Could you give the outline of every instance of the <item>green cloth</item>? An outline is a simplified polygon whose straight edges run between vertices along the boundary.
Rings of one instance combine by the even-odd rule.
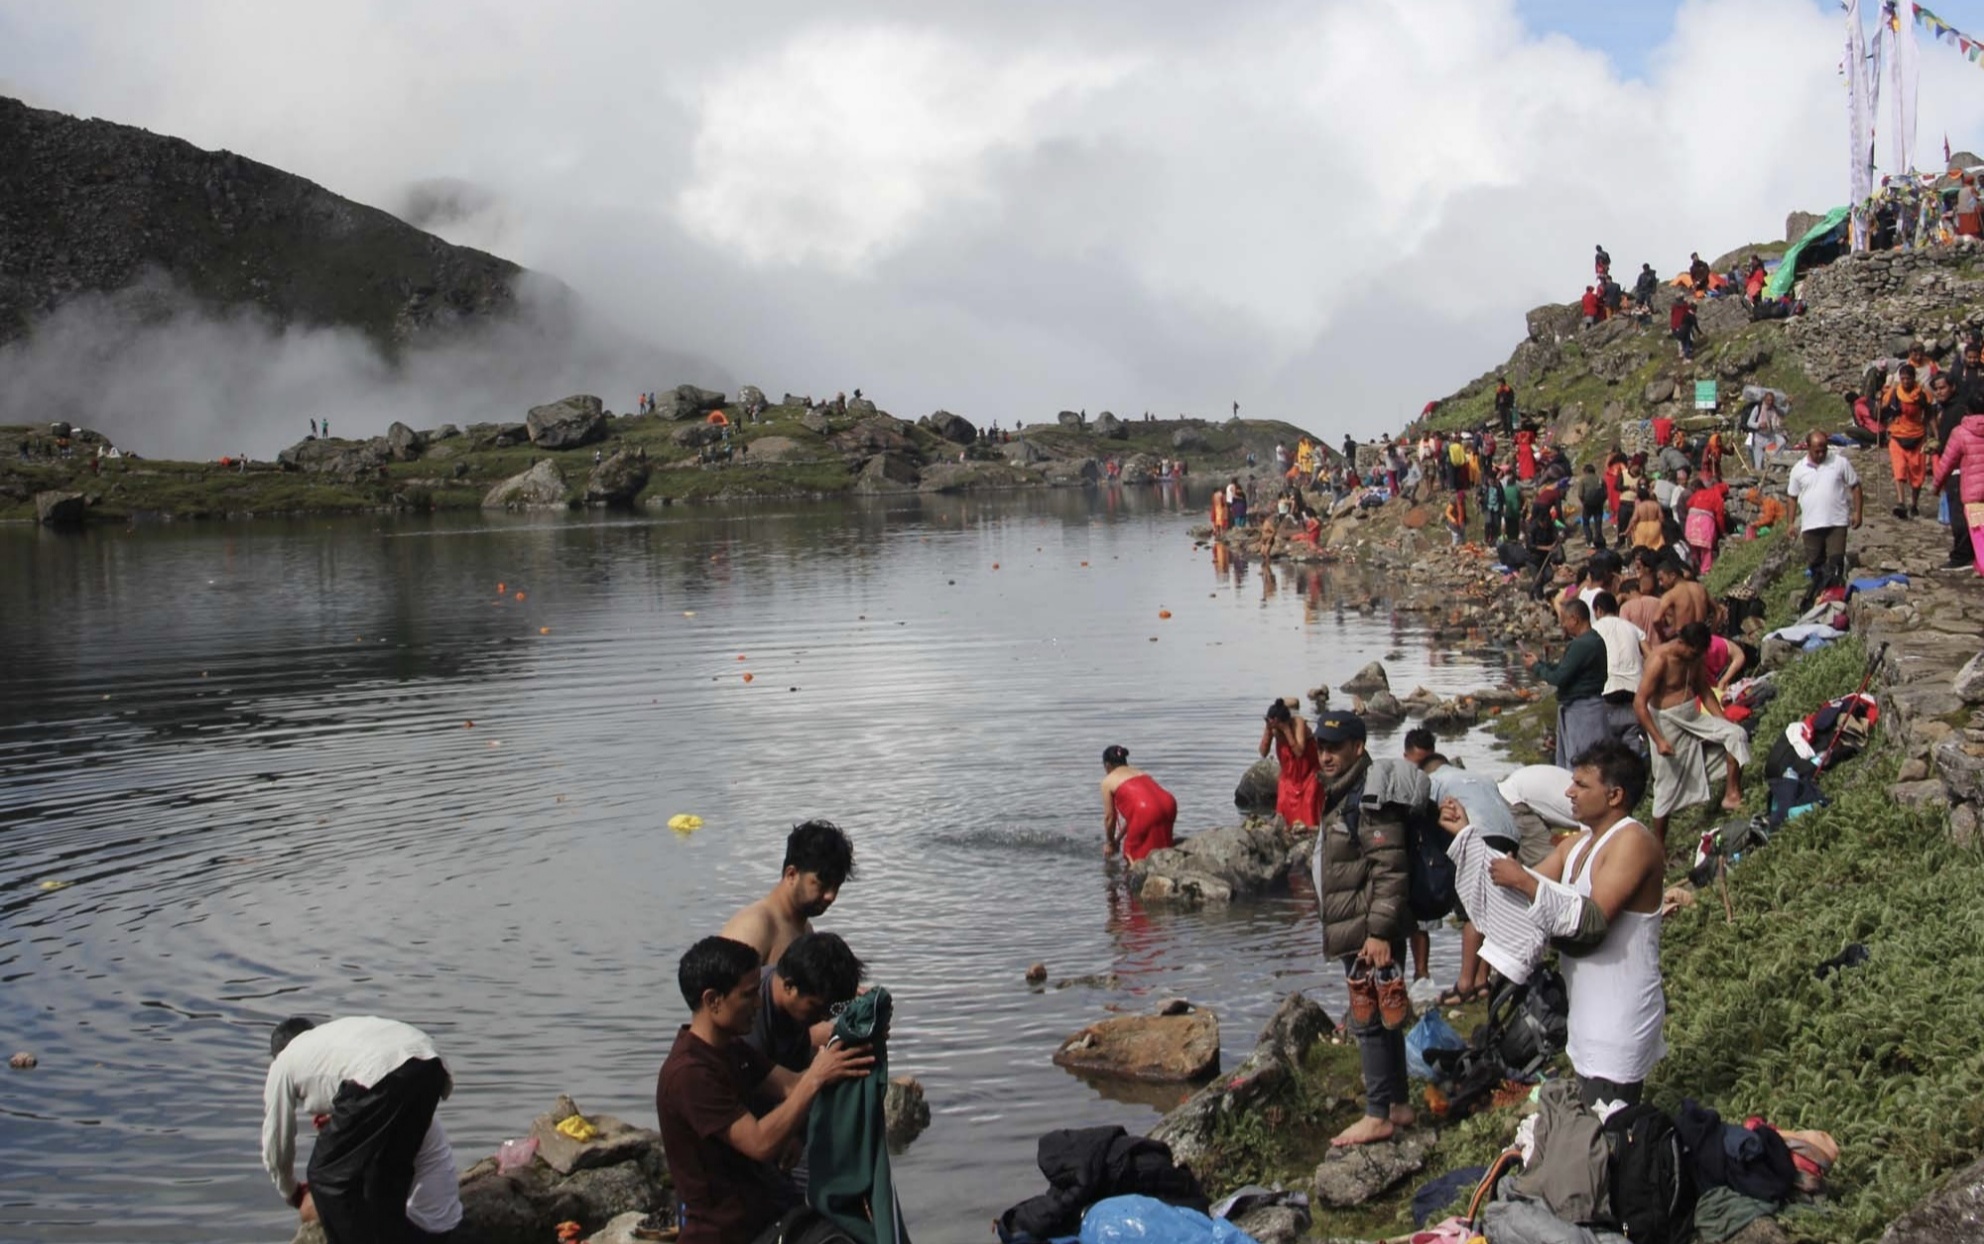
[[[861,1244],[909,1244],[894,1189],[886,1137],[884,1103],[888,1082],[887,1041],[893,1005],[887,988],[876,987],[850,1001],[835,1023],[833,1039],[843,1045],[868,1045],[875,1059],[870,1076],[829,1085],[815,1100],[809,1113],[807,1138],[808,1202]]]
[[[1607,655],[1603,639],[1593,629],[1588,629],[1571,641],[1561,659],[1555,663],[1539,661],[1534,668],[1534,673],[1555,687],[1560,704],[1601,697],[1608,674]]]
[[[1744,1196],[1727,1187],[1717,1186],[1702,1190],[1695,1209],[1696,1238],[1702,1244],[1719,1244],[1756,1220],[1777,1213],[1778,1205]]]
[[[1830,234],[1848,217],[1848,207],[1838,207],[1830,211],[1822,221],[1789,247],[1782,257],[1779,266],[1771,275],[1764,289],[1764,296],[1771,298],[1783,297],[1791,292],[1796,280],[1798,258],[1807,245],[1821,241]]]

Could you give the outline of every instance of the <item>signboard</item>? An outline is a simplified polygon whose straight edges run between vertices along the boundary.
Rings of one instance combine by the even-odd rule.
[[[1717,406],[1717,382],[1713,380],[1697,380],[1695,384],[1695,394],[1694,407],[1698,410],[1714,410]]]

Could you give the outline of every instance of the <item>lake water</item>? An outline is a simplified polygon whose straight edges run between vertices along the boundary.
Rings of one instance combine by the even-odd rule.
[[[1341,1008],[1308,899],[1296,893],[1218,913],[1142,910],[1100,856],[1099,751],[1119,741],[1178,796],[1183,831],[1233,822],[1232,787],[1254,756],[1263,706],[1388,655],[1395,686],[1461,691],[1498,679],[1472,658],[1442,652],[1390,617],[1337,611],[1331,571],[1219,567],[1185,535],[1202,508],[1153,489],[667,511],[660,518],[371,518],[155,526],[64,535],[16,526],[0,537],[0,1048],[38,1053],[38,1070],[0,1073],[0,1238],[39,1240],[286,1240],[295,1223],[259,1168],[257,1139],[268,1027],[289,1013],[403,1017],[433,1034],[459,1085],[442,1115],[466,1166],[569,1091],[584,1109],[652,1125],[654,1075],[685,1012],[673,979],[679,952],[772,885],[791,824],[827,816],[852,833],[860,872],[821,925],[843,934],[898,997],[891,1071],[922,1078],[935,1119],[897,1166],[909,1227],[921,1240],[984,1240],[998,1210],[1041,1189],[1033,1142],[1054,1126],[1154,1123],[1150,1092],[1110,1094],[1050,1065],[1059,1038],[1099,1017],[1180,994],[1218,1009],[1230,1067],[1284,992],[1302,988]],[[1120,988],[1029,989],[1022,973],[1037,960],[1058,977],[1114,972]],[[1451,982],[1458,949],[1441,937],[1435,975]],[[690,836],[664,827],[677,811],[705,818]],[[1457,749],[1494,771],[1485,739]]]

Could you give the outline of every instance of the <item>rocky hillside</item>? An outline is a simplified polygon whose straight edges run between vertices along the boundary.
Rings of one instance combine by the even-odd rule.
[[[494,256],[444,242],[378,210],[352,202],[302,178],[228,152],[212,152],[137,128],[30,108],[19,101],[0,97],[0,345],[25,334],[36,320],[78,293],[122,291],[157,273],[216,309],[254,305],[279,324],[298,322],[356,327],[390,352],[439,326],[503,313],[514,306],[519,267]]]

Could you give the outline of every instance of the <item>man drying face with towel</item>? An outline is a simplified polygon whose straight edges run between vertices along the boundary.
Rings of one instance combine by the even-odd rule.
[[[1712,778],[1719,776],[1723,783],[1722,807],[1733,812],[1743,807],[1739,773],[1750,757],[1748,734],[1740,726],[1725,719],[1714,693],[1705,659],[1712,637],[1707,625],[1696,621],[1683,626],[1676,638],[1650,651],[1633,708],[1652,748],[1651,762],[1654,790],[1652,829],[1665,844],[1667,823],[1674,811],[1707,802],[1713,797]]]

